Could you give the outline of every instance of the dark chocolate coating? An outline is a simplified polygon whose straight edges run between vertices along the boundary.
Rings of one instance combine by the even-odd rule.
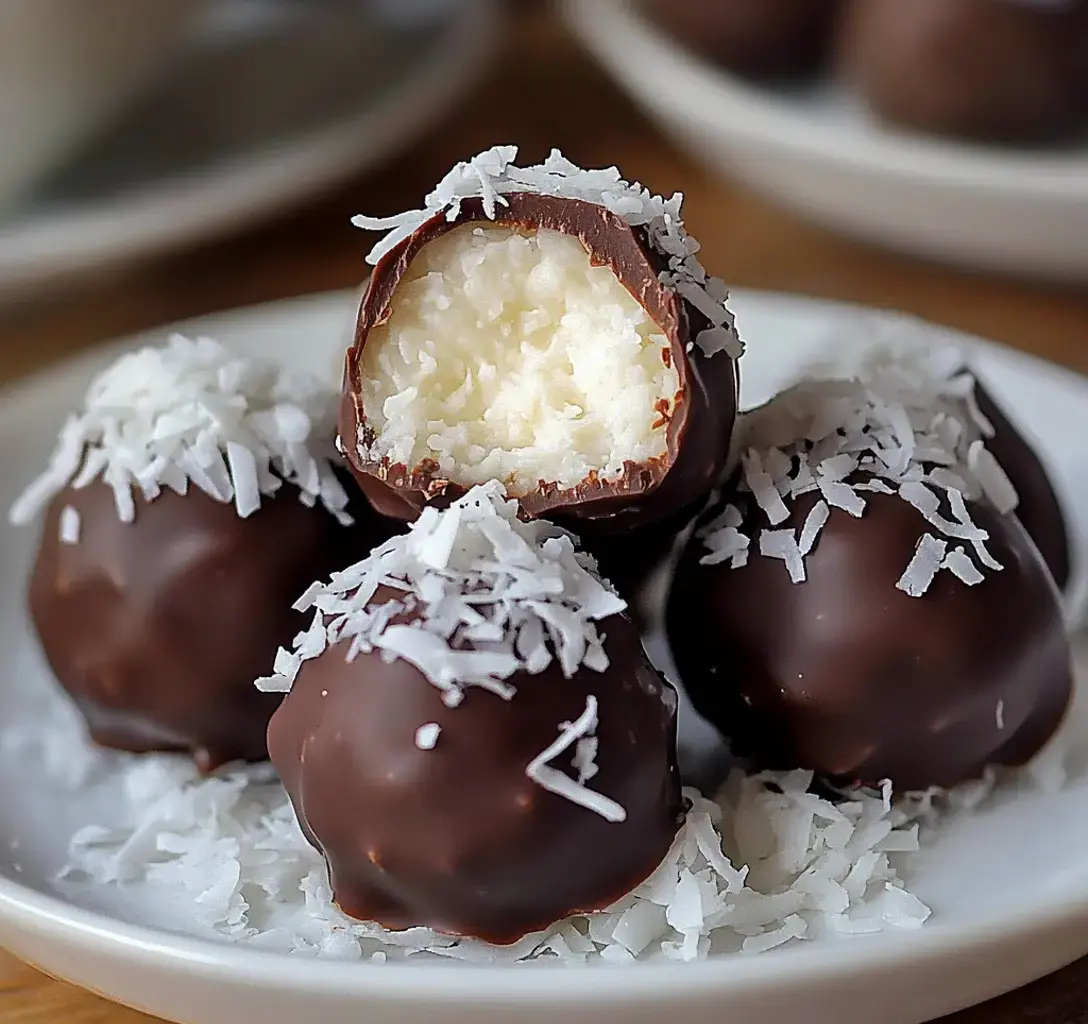
[[[304,507],[295,488],[287,485],[250,517],[241,520],[232,505],[214,501],[193,486],[184,498],[166,490],[150,504],[137,496],[135,522],[127,524],[117,519],[112,488],[99,480],[80,490],[65,489],[50,504],[29,591],[30,612],[49,664],[86,719],[95,743],[132,752],[188,751],[205,773],[233,760],[260,761],[267,758],[265,731],[281,696],[257,692],[253,680],[271,672],[277,648],[288,645],[309,620],[290,608],[307,586],[394,533],[396,528],[362,508],[364,520],[353,528],[341,527],[325,509]],[[65,506],[77,510],[81,523],[79,542],[70,546],[59,541],[59,518]]]
[[[1018,493],[1020,501],[1015,513],[1050,569],[1060,590],[1064,590],[1069,582],[1071,557],[1067,524],[1055,491],[1046,471],[1034,449],[1017,429],[980,382],[976,387],[976,398],[981,411],[995,429],[995,435],[986,441],[986,445],[1005,471]]]
[[[550,228],[579,238],[596,265],[609,266],[670,341],[671,358],[678,371],[680,392],[667,431],[667,454],[643,463],[628,462],[620,479],[604,481],[592,478],[566,490],[542,480],[534,491],[518,498],[524,515],[554,519],[579,532],[612,534],[656,522],[701,500],[719,480],[726,466],[737,404],[737,365],[724,351],[707,358],[696,344],[689,353],[688,342],[707,325],[700,313],[659,282],[660,258],[648,248],[642,233],[605,208],[581,201],[526,193],[506,195],[507,205],[497,207],[494,221],[487,219],[481,200],[465,200],[453,222],[440,212],[378,262],[360,308],[354,346],[347,353],[339,427],[347,459],[365,493],[379,513],[413,521],[427,504],[444,507],[465,493],[466,488],[440,474],[436,463],[428,459],[414,467],[364,459],[355,440],[367,427],[360,380],[362,353],[372,329],[388,320],[393,293],[412,261],[425,245],[461,224],[483,222],[525,231]]]
[[[680,676],[698,710],[730,738],[736,752],[763,768],[808,768],[837,783],[875,785],[889,778],[899,791],[951,785],[977,777],[988,764],[1020,764],[1031,758],[1057,729],[1069,701],[1072,686],[1070,653],[1054,583],[1018,519],[970,502],[973,522],[990,532],[989,551],[1005,567],[972,588],[942,570],[922,597],[912,598],[895,587],[928,525],[918,512],[900,497],[869,493],[867,510],[859,520],[835,508],[806,561],[807,582],[793,584],[782,561],[752,552],[747,567],[699,566],[702,544],[695,539],[681,560],[668,606],[668,631]],[[799,530],[819,494],[798,498],[784,527]]]
[[[662,573],[666,573],[666,563],[675,557],[683,535],[693,524],[694,519],[708,503],[703,499],[696,508],[684,511],[631,534],[586,538],[583,546],[597,561],[600,575],[608,580],[628,605],[627,611],[642,634],[648,631],[662,614],[662,592],[669,581],[662,579]]]
[[[944,135],[1000,143],[1046,142],[1068,138],[1088,121],[1078,49],[1088,33],[1088,3],[1080,0],[1059,4],[990,0],[853,0],[841,34],[841,67],[880,117],[896,125]]]
[[[839,0],[642,0],[644,8],[653,19],[685,45],[741,75],[759,79],[794,78],[814,73],[827,56],[833,30],[840,8]]]
[[[675,751],[677,695],[648,664],[630,621],[618,616],[603,623],[611,666],[602,674],[583,669],[567,680],[555,664],[539,676],[516,675],[517,694],[509,701],[481,688],[468,688],[461,706],[450,709],[441,702],[439,690],[405,660],[386,662],[376,653],[347,662],[344,642],[305,664],[269,727],[268,748],[306,835],[327,860],[336,902],[348,915],[398,929],[424,924],[442,932],[507,944],[576,912],[605,908],[646,879],[666,856],[684,814]],[[559,723],[580,717],[590,693],[599,701],[597,773],[586,785],[622,804],[627,820],[617,824],[538,786],[524,774],[527,764],[559,737]],[[415,747],[415,730],[432,721],[442,727],[435,748],[427,751]],[[552,762],[567,771],[570,752]],[[393,596],[379,591],[378,603]]]

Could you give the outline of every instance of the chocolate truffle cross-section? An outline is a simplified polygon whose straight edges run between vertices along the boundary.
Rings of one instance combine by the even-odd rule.
[[[269,751],[304,832],[328,863],[335,900],[347,914],[393,928],[422,927],[507,945],[570,916],[605,909],[647,879],[667,855],[685,815],[676,758],[676,694],[648,663],[621,600],[592,573],[592,560],[576,552],[570,537],[551,524],[522,522],[496,483],[475,488],[443,512],[428,508],[408,533],[308,591],[297,607],[314,609],[312,628],[276,660],[277,675],[260,682],[262,688],[289,691],[268,727]]]
[[[616,171],[584,171],[555,154],[540,167],[516,168],[513,150],[499,148],[456,167],[429,198],[425,210],[386,220],[357,219],[362,226],[395,229],[373,254],[376,265],[360,309],[354,346],[347,354],[340,425],[344,453],[373,505],[386,514],[412,519],[427,505],[445,505],[475,485],[498,479],[526,517],[548,517],[589,533],[613,533],[656,522],[698,503],[720,479],[727,460],[737,398],[736,358],[741,352],[723,283],[707,276],[695,256],[698,246],[683,230],[678,197],[666,201],[622,180]]]

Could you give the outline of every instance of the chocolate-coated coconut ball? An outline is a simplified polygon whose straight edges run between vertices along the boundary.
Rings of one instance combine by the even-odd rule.
[[[1088,5],[1082,0],[909,0],[852,0],[841,38],[840,63],[845,74],[861,92],[877,115],[895,125],[943,135],[1000,143],[1046,142],[1067,138],[1086,123],[1078,49],[1088,34]]]
[[[962,403],[936,380],[926,392],[912,392],[898,379],[871,379],[864,385],[844,381],[802,384],[752,415],[743,428],[746,455],[736,487],[699,529],[680,563],[669,602],[667,627],[681,677],[697,708],[730,739],[736,752],[763,767],[811,769],[835,783],[877,785],[888,778],[899,791],[948,786],[976,777],[989,764],[1021,764],[1036,753],[1061,723],[1071,690],[1070,655],[1055,583],[1020,523],[1008,509],[1016,502],[1010,483],[980,441],[963,445]]]
[[[815,72],[826,56],[840,7],[839,0],[642,0],[644,9],[659,24],[693,50],[742,75],[761,79],[799,77]]]
[[[334,396],[311,388],[311,382],[262,365],[236,359],[212,343],[174,340],[169,347],[126,356],[90,385],[85,410],[66,425],[50,469],[13,509],[13,520],[25,523],[48,501],[41,541],[29,588],[29,607],[42,647],[57,679],[80,709],[97,744],[132,751],[186,751],[205,772],[233,760],[260,761],[267,757],[265,730],[279,697],[255,691],[252,680],[271,671],[277,649],[306,627],[306,619],[291,608],[317,571],[326,572],[391,535],[395,528],[359,502],[350,507],[359,520],[349,526],[348,501],[324,452],[332,453]]]
[[[620,179],[617,171],[582,171],[555,153],[540,167],[516,168],[511,148],[499,148],[456,167],[428,199],[427,209],[390,220],[357,219],[362,226],[395,229],[370,257],[377,262],[359,313],[355,344],[347,355],[340,428],[345,455],[372,504],[385,514],[411,520],[427,505],[443,506],[475,485],[499,479],[527,517],[550,517],[588,534],[615,534],[654,523],[699,504],[724,471],[736,408],[736,363],[740,348],[721,282],[708,278],[694,256],[698,245],[682,230],[678,199],[666,201]]]
[[[570,539],[553,529],[521,524],[496,485],[476,489],[446,512],[425,514],[406,538],[398,538],[311,594],[324,613],[294,652],[280,655],[278,676],[261,684],[289,691],[268,729],[269,751],[307,838],[327,859],[335,901],[347,914],[397,929],[423,925],[447,933],[507,944],[575,913],[604,909],[645,880],[666,856],[684,815],[675,755],[677,695],[650,666],[618,598],[578,563]]]

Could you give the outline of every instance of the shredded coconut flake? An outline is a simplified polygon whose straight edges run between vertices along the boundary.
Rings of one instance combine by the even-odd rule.
[[[587,788],[582,781],[573,779],[559,769],[551,767],[550,762],[579,742],[593,737],[598,724],[596,699],[592,695],[587,698],[586,707],[582,715],[573,723],[566,722],[560,723],[560,737],[530,762],[525,771],[526,775],[543,788],[595,812],[609,821],[620,822],[626,820],[626,810],[614,801]]]
[[[61,543],[67,545],[75,545],[79,543],[81,527],[81,518],[77,509],[67,505],[60,513],[59,522],[59,538]]]
[[[118,517],[126,523],[135,519],[135,494],[152,501],[166,488],[185,495],[190,482],[217,501],[234,503],[240,516],[249,516],[260,507],[262,496],[273,496],[285,482],[299,489],[299,498],[308,505],[319,501],[342,522],[349,525],[348,498],[332,471],[329,458],[336,417],[337,396],[315,378],[254,359],[237,357],[211,339],[173,336],[165,346],[128,353],[93,380],[87,391],[83,411],[65,421],[47,471],[26,489],[8,513],[12,524],[27,524],[67,485],[80,490],[100,478],[113,489]]]
[[[430,219],[444,213],[449,221],[456,218],[465,199],[481,198],[486,215],[494,220],[499,206],[507,205],[506,194],[529,193],[575,199],[601,206],[643,231],[649,244],[667,263],[660,279],[698,309],[712,326],[696,335],[695,344],[709,357],[721,352],[736,360],[744,350],[735,328],[733,315],[726,305],[728,294],[723,282],[709,276],[696,257],[700,245],[685,231],[681,217],[682,195],[676,194],[668,199],[654,195],[638,183],[626,182],[616,168],[587,170],[576,166],[555,149],[541,165],[516,167],[517,146],[497,146],[455,166],[426,198],[424,208],[385,218],[358,216],[352,222],[361,229],[387,232],[367,257],[373,265]]]
[[[949,570],[964,583],[970,586],[974,586],[984,582],[985,576],[961,547],[948,552],[941,564],[940,568]]]
[[[944,563],[947,546],[946,542],[926,533],[920,538],[914,555],[896,586],[910,597],[920,597],[924,595]]]
[[[416,732],[415,737],[415,744],[418,749],[423,750],[434,750],[441,732],[441,727],[436,723],[427,723],[419,728]]]
[[[808,514],[804,523],[799,543],[800,555],[807,556],[814,548],[820,532],[826,524],[830,516],[830,509],[826,501],[819,501],[813,507]]]
[[[803,557],[793,530],[763,530],[760,535],[759,542],[760,554],[767,557],[779,558],[784,562],[793,582],[800,583],[805,582],[806,576]]]

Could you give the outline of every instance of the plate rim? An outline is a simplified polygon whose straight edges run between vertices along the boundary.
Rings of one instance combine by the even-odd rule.
[[[412,139],[481,74],[487,61],[482,59],[495,42],[500,19],[499,0],[472,0],[420,58],[418,71],[380,99],[331,122],[287,136],[248,154],[217,162],[186,179],[155,177],[127,198],[83,205],[12,224],[0,223],[0,292],[124,265],[136,260],[215,238],[310,193],[323,189],[380,163]]]
[[[1046,198],[1059,202],[1088,199],[1088,149],[1025,152],[984,146],[884,127],[875,121],[867,131],[829,127],[805,117],[773,91],[751,83],[691,52],[637,11],[634,0],[564,0],[567,21],[581,40],[611,69],[619,62],[613,52],[628,46],[653,53],[657,62],[666,62],[668,75],[676,81],[675,91],[706,97],[690,114],[714,128],[822,161],[897,178],[967,186],[997,194],[1029,195],[1039,201],[1041,192],[1056,193]]]
[[[750,996],[774,984],[842,983],[860,972],[896,971],[908,960],[914,971],[935,968],[953,956],[993,956],[1045,938],[1063,928],[1088,921],[1088,883],[1079,891],[1057,893],[1044,903],[1018,903],[1005,912],[975,914],[961,923],[934,922],[916,930],[790,946],[766,956],[729,955],[692,963],[646,963],[633,968],[607,964],[564,970],[562,986],[555,985],[553,971],[528,964],[376,964],[303,958],[134,924],[82,907],[0,873],[0,938],[13,929],[65,944],[78,944],[112,960],[178,971],[204,980],[257,983],[279,991],[307,994],[334,991],[338,996],[380,998],[395,1002],[444,999],[529,1006],[646,1004],[715,995]],[[0,432],[24,415],[38,393],[75,374],[87,375],[125,350],[176,330],[198,333],[290,315],[309,317],[350,311],[358,292],[349,289],[239,307],[133,334],[53,364],[0,390]],[[854,304],[767,291],[734,289],[731,297],[744,302],[818,309],[824,313],[895,313]],[[963,334],[965,340],[1083,389],[1088,398],[1088,379],[1058,365],[1001,344]],[[1088,952],[1088,932],[1071,956],[1067,942],[1046,970],[1055,970]],[[999,981],[990,996],[1004,992]]]

